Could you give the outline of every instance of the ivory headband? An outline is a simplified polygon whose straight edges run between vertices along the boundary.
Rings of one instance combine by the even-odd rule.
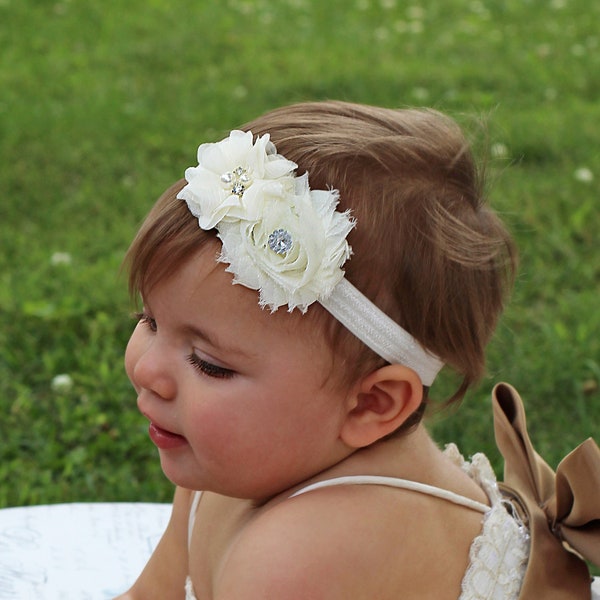
[[[233,130],[228,137],[217,143],[202,144],[198,149],[198,166],[185,169],[186,184],[176,197],[183,199],[203,230],[217,229],[222,248],[218,261],[228,264],[226,270],[234,275],[234,282],[259,291],[259,304],[273,311],[286,304],[290,313],[295,307],[304,312],[316,300],[341,323],[376,353],[390,363],[399,363],[411,368],[419,375],[424,385],[430,386],[444,363],[422,347],[419,342],[377,307],[347,280],[341,267],[352,254],[346,238],[355,224],[349,212],[335,211],[340,196],[337,190],[310,190],[307,175],[295,176],[297,165],[278,154],[268,134],[253,139],[252,133]]]

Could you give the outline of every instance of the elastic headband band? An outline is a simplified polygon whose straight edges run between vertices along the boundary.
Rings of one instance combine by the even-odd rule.
[[[234,275],[234,282],[259,291],[259,305],[274,311],[286,304],[290,313],[295,307],[304,312],[316,300],[353,334],[389,363],[400,363],[414,370],[426,386],[430,386],[443,365],[442,361],[422,347],[419,342],[375,305],[345,279],[342,266],[352,253],[346,237],[356,223],[349,212],[335,211],[340,196],[337,190],[310,190],[307,174],[295,176],[297,165],[278,154],[267,133],[253,141],[252,132],[232,131],[228,137],[218,143],[202,144],[198,149],[198,166],[185,169],[186,184],[176,197],[183,199],[203,230],[217,229],[222,248],[218,261],[228,265],[226,270]]]
[[[347,280],[343,277],[328,297],[318,300],[322,306],[358,338],[381,357],[391,364],[399,363],[412,369],[420,376],[423,385],[430,386],[444,364],[439,358],[425,350],[418,341],[381,310]]]

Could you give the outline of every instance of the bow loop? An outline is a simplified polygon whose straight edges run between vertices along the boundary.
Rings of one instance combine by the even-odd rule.
[[[552,520],[553,527],[563,540],[588,560],[600,566],[600,450],[593,439],[589,438],[563,459],[557,468],[556,477],[556,492],[547,505],[546,513]]]
[[[584,558],[600,566],[600,449],[590,437],[562,460],[555,473],[534,449],[527,432],[525,412],[522,401],[515,389],[507,384],[498,384],[493,391],[494,424],[497,444],[505,460],[504,483],[500,487],[508,497],[515,500],[529,527],[531,539],[530,557],[520,597],[522,600],[542,598],[556,600],[567,600],[590,597],[590,576]]]

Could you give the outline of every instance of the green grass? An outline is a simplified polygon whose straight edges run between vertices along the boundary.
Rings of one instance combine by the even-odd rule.
[[[492,156],[489,167],[491,199],[513,230],[521,250],[521,268],[513,301],[489,350],[489,377],[468,396],[460,410],[436,418],[433,428],[440,442],[455,440],[467,455],[483,449],[501,469],[492,440],[488,394],[495,380],[510,380],[525,396],[533,442],[552,465],[586,436],[597,436],[600,419],[600,257],[598,252],[600,157],[600,37],[597,30],[600,6],[585,0],[524,0],[403,2],[358,0],[193,0],[95,1],[1,0],[0,5],[0,365],[0,506],[95,500],[169,501],[172,487],[163,477],[122,367],[122,353],[132,326],[124,279],[118,275],[121,258],[140,221],[160,192],[183,173],[200,141],[211,140],[268,109],[294,101],[333,98],[392,106],[429,105],[448,112],[477,134],[476,120],[485,119]],[[55,391],[51,383],[57,374],[69,374],[74,384],[69,390]],[[595,178],[582,182],[575,173],[585,167]],[[68,253],[72,261],[66,265],[55,253]]]

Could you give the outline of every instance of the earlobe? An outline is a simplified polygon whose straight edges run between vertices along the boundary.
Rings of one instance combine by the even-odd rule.
[[[359,448],[368,446],[399,428],[421,404],[423,397],[423,385],[418,375],[411,369],[402,365],[395,364],[380,368],[364,377],[357,385],[349,401],[348,413],[342,429],[340,437],[350,447]]]

